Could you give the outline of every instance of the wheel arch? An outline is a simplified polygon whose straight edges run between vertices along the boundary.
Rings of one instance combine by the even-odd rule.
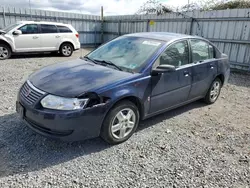
[[[126,101],[127,100],[131,102],[138,108],[140,119],[143,119],[144,115],[144,107],[142,101],[137,97],[133,95],[129,95],[122,97],[115,101],[111,106],[106,114],[107,117],[107,115],[111,109],[119,103],[123,101]]]
[[[221,80],[222,86],[224,85],[225,77],[223,74],[218,74],[220,75],[217,75],[215,79],[218,78]]]
[[[12,53],[13,51],[12,46],[7,42],[4,40],[0,39],[0,44],[4,44],[8,46],[10,49]]]
[[[73,48],[74,51],[75,49],[75,48],[74,44],[70,41],[66,41],[62,42],[59,48],[60,51],[62,46],[62,45],[66,44],[70,44]]]

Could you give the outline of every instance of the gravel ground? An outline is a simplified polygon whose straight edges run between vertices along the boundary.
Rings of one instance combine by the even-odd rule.
[[[220,98],[214,105],[208,106],[199,101],[191,104],[149,119],[140,123],[139,130],[125,143],[114,146],[109,146],[99,138],[77,143],[63,143],[45,138],[33,132],[20,121],[15,113],[15,100],[18,89],[30,73],[44,66],[61,61],[65,61],[69,58],[58,57],[47,55],[32,55],[28,56],[17,56],[9,60],[0,62],[0,105],[0,187],[112,187],[209,187],[250,187],[250,76],[237,74],[232,74],[228,85],[223,88]],[[76,52],[70,59],[79,57],[80,52]],[[89,50],[83,50],[84,54]]]

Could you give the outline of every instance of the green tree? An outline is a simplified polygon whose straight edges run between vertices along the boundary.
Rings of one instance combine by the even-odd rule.
[[[232,0],[234,1],[230,1],[223,3],[224,2],[217,3],[213,6],[211,6],[210,5],[209,10],[217,10],[232,9],[237,9],[250,8],[250,1],[248,0]]]
[[[201,10],[219,10],[232,9],[249,8],[250,8],[250,0],[230,0],[225,2],[224,0],[200,0],[200,1],[186,5],[180,8],[179,11],[184,11]]]
[[[137,14],[155,14],[159,15],[171,12],[173,12],[173,10],[169,7],[168,7],[165,5],[164,5],[157,0],[149,0],[143,4],[137,12]]]

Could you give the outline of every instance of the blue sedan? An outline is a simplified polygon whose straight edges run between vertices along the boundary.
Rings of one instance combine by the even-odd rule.
[[[203,38],[192,36],[172,33],[156,32],[154,33],[138,33],[121,36],[101,46],[84,57],[68,62],[55,64],[44,68],[32,74],[19,90],[16,106],[17,111],[30,128],[42,135],[67,141],[83,140],[100,136],[110,144],[118,144],[125,141],[133,135],[137,128],[139,121],[167,111],[197,100],[202,98],[207,104],[212,104],[218,99],[222,86],[227,83],[230,72],[230,68],[227,56],[219,51],[212,43]]]

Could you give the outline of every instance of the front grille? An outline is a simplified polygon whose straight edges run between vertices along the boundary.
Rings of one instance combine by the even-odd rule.
[[[45,92],[42,91],[36,88],[28,81],[24,83],[20,90],[20,96],[22,100],[26,102],[26,103],[30,105],[34,105],[40,98],[41,100],[41,97],[45,95]]]

